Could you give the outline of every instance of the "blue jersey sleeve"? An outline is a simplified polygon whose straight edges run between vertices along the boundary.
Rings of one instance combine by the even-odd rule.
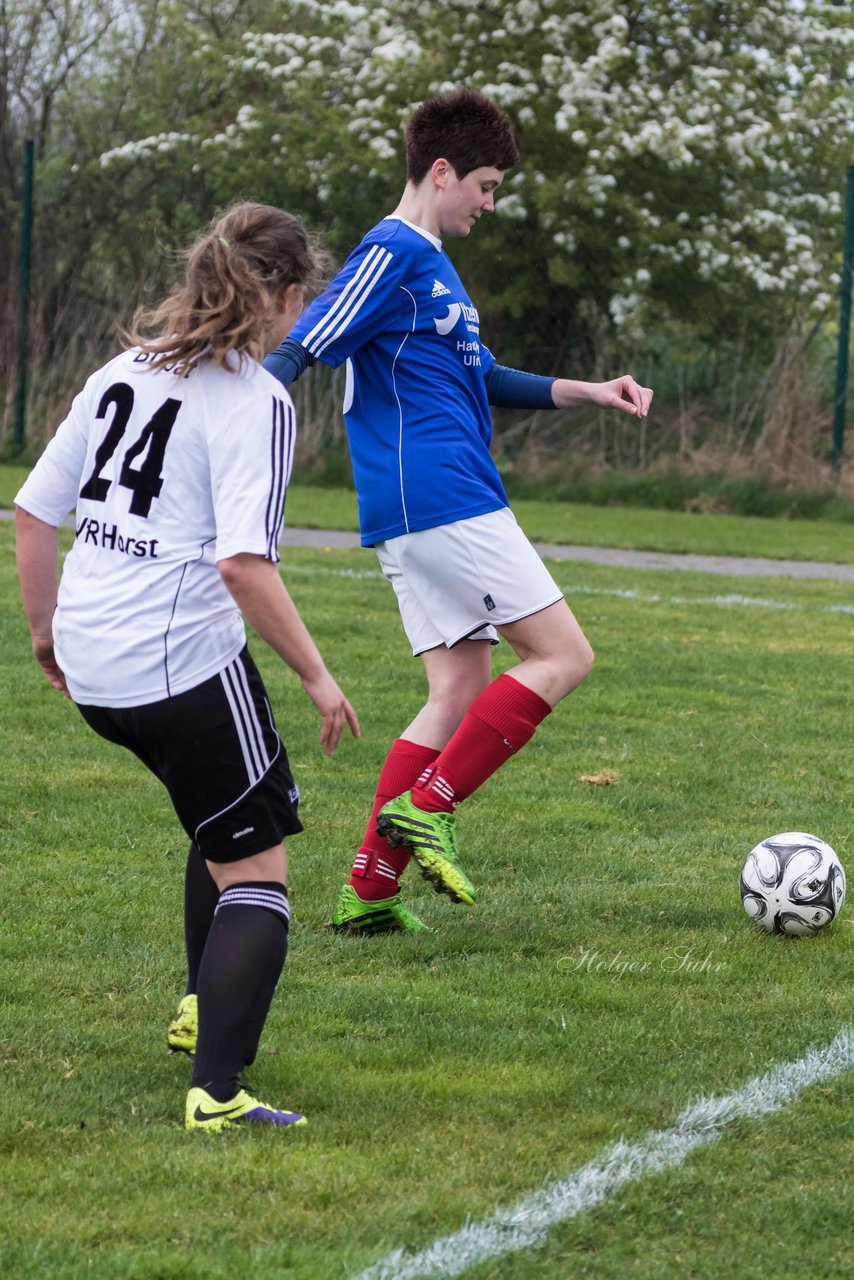
[[[333,367],[337,367],[387,325],[391,314],[396,315],[400,308],[398,271],[394,256],[384,244],[365,240],[357,247],[329,286],[309,307],[288,336],[307,350],[311,356]]]
[[[514,408],[551,409],[555,408],[552,392],[552,385],[556,379],[517,370],[493,363],[486,372],[485,381],[490,404],[500,407]]]
[[[298,343],[288,336],[278,348],[267,356],[263,362],[263,367],[275,376],[286,388],[299,378],[306,369],[315,363],[314,358]]]

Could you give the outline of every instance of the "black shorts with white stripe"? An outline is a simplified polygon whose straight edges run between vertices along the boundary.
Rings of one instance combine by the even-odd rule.
[[[299,796],[260,675],[246,647],[223,671],[183,694],[153,703],[121,708],[78,706],[83,718],[99,735],[132,751],[166,786],[179,820],[204,857],[218,863],[234,861],[265,850],[303,829],[297,813]]]

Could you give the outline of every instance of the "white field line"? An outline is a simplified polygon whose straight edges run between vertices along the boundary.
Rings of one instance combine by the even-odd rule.
[[[854,1066],[854,1028],[846,1028],[827,1047],[808,1053],[805,1057],[777,1067],[732,1094],[704,1099],[683,1111],[672,1128],[652,1132],[636,1142],[619,1141],[605,1148],[600,1155],[565,1179],[548,1183],[509,1210],[500,1210],[481,1222],[470,1223],[454,1234],[441,1238],[415,1255],[399,1248],[360,1274],[354,1280],[441,1280],[460,1275],[474,1265],[543,1243],[550,1228],[600,1204],[625,1185],[648,1175],[677,1167],[696,1149],[718,1141],[737,1119],[757,1120],[789,1105],[805,1088],[838,1076]]]
[[[722,607],[736,606],[784,611],[808,611],[812,613],[831,613],[854,614],[854,604],[834,605],[819,605],[747,596],[735,593],[702,597],[665,596],[654,593],[645,593],[632,589],[613,589],[595,588],[576,584],[560,588],[569,597],[580,594],[615,597],[653,604],[659,603],[675,605],[710,605]]]
[[[854,604],[823,605],[775,600],[732,593],[698,597],[687,597],[644,592],[634,589],[600,588],[577,584],[570,584],[559,587],[570,600],[576,595],[600,596],[624,599],[650,604],[759,608],[773,610],[854,615]],[[310,576],[321,575],[380,582],[385,581],[382,572],[375,570],[355,570],[310,566],[288,565],[284,572],[285,578],[298,572]]]

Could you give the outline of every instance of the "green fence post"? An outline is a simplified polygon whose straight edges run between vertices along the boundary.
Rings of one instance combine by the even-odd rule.
[[[831,460],[834,470],[840,470],[843,453],[843,442],[845,423],[851,312],[852,268],[854,264],[854,164],[848,167],[846,212],[841,290],[840,317],[836,385],[834,404],[833,440]]]
[[[28,138],[24,144],[19,283],[18,373],[13,434],[13,449],[19,453],[24,447],[26,409],[30,272],[33,207],[34,141]]]

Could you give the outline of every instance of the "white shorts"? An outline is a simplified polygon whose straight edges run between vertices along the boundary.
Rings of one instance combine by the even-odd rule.
[[[383,572],[395,589],[404,629],[415,655],[444,644],[448,648],[465,639],[498,641],[494,626],[506,625],[537,612],[562,599],[563,595],[508,507],[494,512],[393,538],[374,546]]]

